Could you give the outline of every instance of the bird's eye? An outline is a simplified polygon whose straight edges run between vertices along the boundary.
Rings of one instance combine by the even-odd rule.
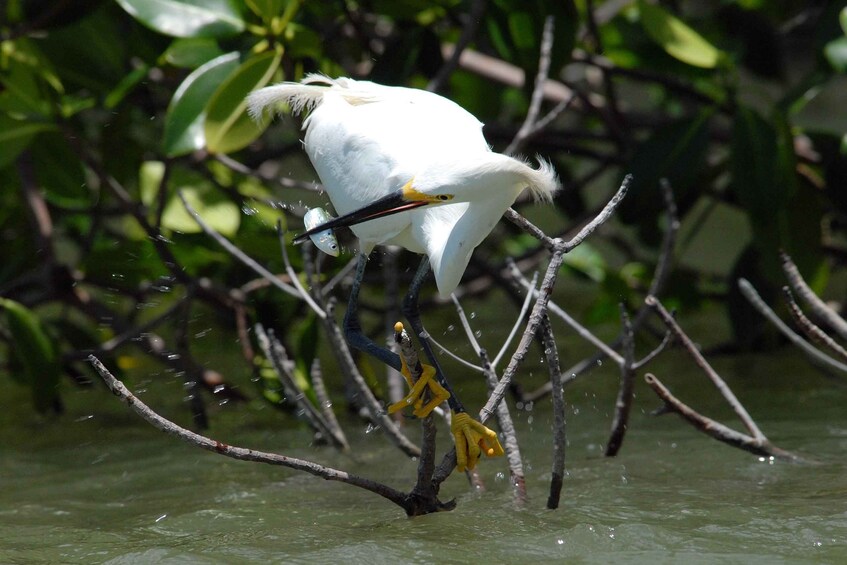
[[[450,199],[450,196],[445,194],[441,194],[443,195],[438,195],[438,199],[442,201],[446,201]]]

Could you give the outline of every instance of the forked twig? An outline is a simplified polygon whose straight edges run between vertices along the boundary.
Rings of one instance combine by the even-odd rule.
[[[783,290],[789,309],[791,315],[797,325],[811,341],[828,348],[844,361],[847,362],[847,351],[804,314],[795,300],[789,288],[786,285]]]
[[[795,345],[808,356],[811,363],[824,371],[828,374],[841,376],[847,373],[847,365],[832,358],[817,349],[789,328],[766,303],[747,279],[742,278],[738,280],[739,289],[751,304],[757,310],[773,325]]]
[[[674,397],[670,392],[655,376],[648,374],[645,378],[646,382],[664,402],[666,411],[675,412],[698,429],[723,442],[756,454],[772,456],[793,460],[800,460],[798,456],[772,445],[726,383],[708,363],[692,341],[677,323],[673,317],[654,296],[648,296],[645,301],[659,316],[692,358],[697,366],[701,368],[741,420],[749,434],[743,434],[700,414]]]
[[[791,285],[794,290],[811,308],[815,316],[825,321],[827,325],[833,329],[843,339],[847,340],[847,321],[842,318],[821,300],[809,286],[800,274],[799,270],[790,257],[785,252],[781,252],[780,256],[782,260],[783,270]]]
[[[655,311],[666,325],[670,329],[692,358],[697,366],[701,368],[740,419],[751,435],[758,441],[766,441],[765,437],[755,422],[727,384],[705,359],[697,347],[677,323],[673,316],[669,313],[655,296],[649,295],[644,302]]]
[[[645,377],[645,381],[664,402],[667,410],[676,413],[691,424],[697,429],[722,442],[761,456],[772,456],[793,461],[799,461],[802,459],[794,454],[772,445],[766,438],[759,440],[748,435],[740,433],[716,421],[702,415],[676,398],[654,375],[648,373]]]

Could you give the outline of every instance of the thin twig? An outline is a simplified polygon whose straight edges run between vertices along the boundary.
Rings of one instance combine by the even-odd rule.
[[[466,21],[459,38],[454,46],[452,51],[447,59],[427,86],[427,90],[434,92],[439,92],[447,82],[450,76],[458,66],[462,53],[475,37],[480,23],[483,18],[487,3],[486,0],[472,0]]]
[[[773,325],[795,345],[806,354],[812,364],[816,366],[828,374],[841,376],[847,373],[847,366],[832,358],[817,349],[789,328],[765,302],[748,280],[741,278],[738,282],[739,289],[751,304],[758,311]]]
[[[306,190],[313,192],[323,193],[324,189],[322,185],[314,182],[306,182],[300,181],[279,175],[272,175],[264,174],[259,170],[252,169],[229,156],[224,154],[215,154],[215,159],[234,171],[243,175],[254,177],[266,182],[276,182],[284,188],[292,188]]]
[[[615,413],[612,424],[610,435],[605,452],[606,456],[616,456],[621,448],[627,429],[632,405],[635,375],[633,367],[634,361],[634,337],[632,325],[629,317],[623,304],[621,304],[621,318],[623,330],[623,361],[620,365],[620,384],[615,406]]]
[[[496,368],[502,358],[506,353],[508,348],[518,331],[521,324],[525,318],[532,302],[532,298],[536,296],[536,292],[527,292],[519,314],[510,332],[497,355],[491,363],[493,368]],[[533,291],[535,290],[539,273],[535,271],[529,287]]]
[[[547,503],[547,509],[555,509],[559,506],[565,471],[566,439],[566,422],[564,394],[562,380],[562,375],[556,343],[549,317],[545,315],[541,328],[541,333],[552,391],[553,416],[554,414],[553,431],[552,478]]]
[[[738,432],[716,421],[702,415],[676,398],[654,375],[648,373],[645,377],[646,382],[665,403],[665,409],[676,413],[691,424],[697,429],[720,441],[760,456],[772,456],[793,461],[801,461],[798,456],[774,446],[763,436],[759,439]]]
[[[794,290],[811,308],[814,315],[818,318],[822,320],[837,333],[843,339],[847,340],[847,321],[842,318],[823,301],[817,295],[809,286],[800,274],[799,270],[788,254],[781,252],[780,256],[782,260],[783,270],[791,285]]]
[[[747,430],[758,441],[765,441],[765,437],[753,419],[725,382],[706,360],[692,341],[677,323],[673,316],[668,312],[656,297],[649,295],[644,302],[656,312],[665,324],[674,334],[695,362],[705,373],[741,420]]]
[[[326,313],[312,298],[310,294],[302,285],[297,274],[294,270],[289,259],[284,233],[281,222],[279,220],[276,225],[283,260],[286,271],[295,289],[299,292],[300,296],[315,313],[318,317],[322,319],[326,317]]]
[[[161,431],[175,436],[189,444],[199,448],[235,459],[258,462],[282,466],[309,473],[323,479],[343,482],[375,493],[406,509],[406,497],[404,493],[383,484],[309,461],[277,454],[263,452],[229,445],[200,435],[181,427],[157,414],[129,391],[126,387],[111,374],[96,357],[92,356],[88,359],[113,393],[134,410],[143,419]]]
[[[349,443],[332,409],[332,403],[326,389],[319,359],[315,358],[312,363],[310,374],[313,391],[318,402],[318,408],[324,419],[332,435],[338,440],[341,445],[342,450],[349,451]]]
[[[334,433],[331,425],[327,422],[322,413],[311,402],[307,396],[298,385],[293,374],[294,362],[289,359],[287,353],[282,345],[272,332],[266,332],[261,324],[256,324],[254,328],[257,339],[267,359],[271,361],[273,367],[288,399],[297,407],[298,411],[317,434],[331,443],[337,448],[344,450],[349,448],[345,438]]]
[[[507,403],[501,401],[497,406],[497,419],[503,441],[503,447],[510,470],[511,483],[515,489],[516,498],[521,502],[525,502],[527,497],[525,475],[523,467],[521,454],[513,421]],[[496,386],[498,381],[493,364],[489,362],[486,350],[479,345],[464,310],[455,295],[451,295],[462,325],[469,341],[482,363],[487,384],[490,393]]]
[[[804,314],[795,300],[789,288],[786,285],[783,290],[790,313],[795,322],[810,340],[823,346],[827,347],[840,357],[843,361],[847,361],[847,351],[839,344],[808,318]]]
[[[541,106],[544,96],[544,86],[548,78],[552,55],[552,50],[554,38],[555,21],[553,15],[547,15],[545,19],[540,46],[539,64],[527,114],[523,123],[512,141],[505,150],[505,154],[510,155],[520,150],[533,130],[541,110]]]
[[[392,420],[376,398],[359,371],[353,359],[348,345],[342,334],[341,330],[333,317],[334,306],[331,302],[326,305],[327,317],[322,320],[332,351],[336,358],[343,373],[354,385],[369,413],[371,419],[400,450],[410,457],[420,457],[420,448],[410,441],[397,426],[397,424]]]
[[[303,298],[296,288],[283,282],[277,277],[260,264],[244,253],[228,240],[208,225],[185,199],[184,194],[180,191],[178,195],[187,211],[206,234],[213,239],[227,251],[232,256],[240,261],[245,265],[264,278],[271,284],[280,290],[288,294],[297,298]]]

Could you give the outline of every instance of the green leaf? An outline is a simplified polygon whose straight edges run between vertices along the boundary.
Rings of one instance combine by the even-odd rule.
[[[847,36],[841,37],[827,43],[824,47],[824,54],[827,60],[834,69],[841,73],[847,72]]]
[[[244,30],[245,24],[236,3],[230,0],[116,0],[121,7],[141,23],[158,32],[175,37],[226,37],[235,35]]]
[[[184,186],[180,189],[186,200],[200,216],[206,224],[227,237],[234,237],[240,225],[240,210],[233,202],[224,199],[222,195],[209,183],[200,183],[194,186]],[[178,197],[174,197],[170,200],[165,209],[162,218],[163,227],[183,233],[197,233],[203,230],[187,211]]]
[[[215,58],[224,54],[215,40],[208,38],[178,38],[173,41],[163,55],[164,60],[171,65],[182,68],[194,69]]]
[[[282,6],[290,1],[298,1],[296,0],[246,0],[246,3],[251,10],[265,21],[268,21],[272,18],[279,16],[282,12]]]
[[[246,97],[248,93],[267,84],[275,73],[281,60],[282,52],[271,52],[250,58],[237,69],[216,91],[207,106],[204,130],[207,150],[214,153],[227,153],[239,150],[249,144],[261,134],[264,128],[253,121],[246,113]]]
[[[285,28],[285,37],[288,56],[294,59],[298,59],[306,57],[317,59],[321,56],[322,50],[322,41],[320,35],[312,29],[292,22]]]
[[[51,132],[39,135],[37,141],[32,144],[31,148],[36,174],[39,184],[43,189],[48,202],[62,206],[84,206],[90,204],[92,199],[92,192],[87,184],[84,170],[78,156],[70,147],[67,142],[61,134]]]
[[[787,186],[780,179],[778,160],[780,155],[777,141],[778,133],[775,127],[752,109],[740,106],[736,115],[731,142],[731,159],[732,187],[739,201],[752,217],[753,221],[764,225],[770,224],[774,217],[775,212],[783,208],[788,198]]]
[[[0,114],[0,169],[4,168],[16,159],[21,152],[26,149],[36,134],[45,131],[55,130],[56,126],[51,123],[40,123],[14,119],[4,114]]]
[[[163,139],[163,148],[166,155],[172,157],[187,154],[204,147],[206,143],[204,124],[206,113],[206,107],[217,88],[238,68],[238,52],[232,52],[218,57],[204,64],[187,76],[177,89],[169,105],[165,118],[165,127]]]
[[[583,244],[573,250],[565,256],[564,264],[595,282],[603,282],[606,278],[608,266],[602,254],[590,245]]]
[[[139,193],[141,201],[148,208],[154,204],[155,200],[158,195],[160,186],[165,173],[165,164],[160,161],[145,161],[141,166],[139,172]]]
[[[150,68],[146,65],[143,65],[134,69],[124,76],[121,80],[107,95],[104,101],[105,108],[112,109],[119,105],[122,100],[143,80],[146,78]]]
[[[640,1],[639,6],[641,22],[647,34],[671,56],[687,64],[702,68],[715,68],[723,58],[723,53],[690,27],[658,5],[650,4],[644,1]]]
[[[19,39],[0,44],[0,111],[49,117],[54,113],[53,105],[59,94],[63,93],[63,85],[53,70],[51,64],[37,48],[33,42],[26,39]]]
[[[847,35],[847,7],[843,7],[839,15],[839,21],[843,32]]]
[[[638,225],[640,239],[652,244],[657,244],[661,236],[658,219],[665,209],[659,183],[662,178],[668,179],[672,187],[681,215],[691,206],[698,196],[698,177],[705,166],[705,157],[709,141],[708,129],[711,112],[706,110],[694,118],[680,120],[658,128],[638,146],[624,169],[635,176],[630,189],[631,197],[624,200],[618,210],[619,217],[626,223]]]
[[[50,338],[44,328],[38,315],[18,302],[0,297],[0,307],[5,311],[9,334],[11,335],[13,346],[11,353],[15,358],[15,362],[23,372],[22,376],[31,387],[34,405],[40,413],[56,407],[59,401],[58,387],[60,372],[56,351]]]

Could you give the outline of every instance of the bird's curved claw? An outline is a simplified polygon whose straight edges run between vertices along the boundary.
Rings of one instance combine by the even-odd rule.
[[[457,468],[459,472],[474,469],[482,453],[490,457],[501,456],[505,453],[495,432],[472,418],[466,412],[452,412],[451,431],[454,437],[457,457]]]
[[[409,385],[411,390],[408,395],[398,402],[391,404],[388,408],[388,413],[392,414],[408,406],[414,406],[413,414],[419,418],[426,418],[438,406],[450,397],[450,393],[434,379],[436,371],[433,366],[421,363],[422,373],[419,379],[413,385],[411,374],[405,362],[402,361],[401,372]],[[423,405],[423,391],[428,387],[432,396],[427,404]]]

